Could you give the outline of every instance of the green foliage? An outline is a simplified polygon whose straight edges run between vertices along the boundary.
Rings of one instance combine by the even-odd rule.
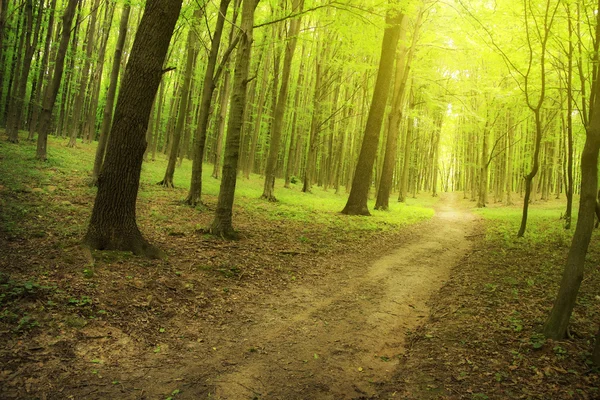
[[[15,280],[1,273],[0,274],[0,306],[6,305],[19,299],[35,299],[48,293],[52,288],[47,286],[40,285],[39,283],[31,281],[23,281],[23,282]]]

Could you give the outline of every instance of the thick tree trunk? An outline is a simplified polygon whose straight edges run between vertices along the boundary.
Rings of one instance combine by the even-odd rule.
[[[237,176],[240,140],[240,133],[242,128],[244,115],[250,62],[251,58],[252,41],[255,9],[258,4],[259,0],[243,0],[241,26],[241,36],[236,58],[229,119],[221,183],[215,216],[209,229],[210,233],[226,238],[233,238],[237,237],[232,224],[232,213]]]
[[[384,34],[377,78],[368,117],[361,149],[350,194],[347,203],[341,213],[351,215],[370,215],[367,205],[368,194],[370,186],[374,161],[377,151],[381,127],[386,106],[393,69],[396,48],[400,32],[401,14],[394,10],[390,12],[386,18],[386,28]]]
[[[286,46],[282,73],[281,78],[281,85],[277,101],[274,112],[271,133],[270,145],[265,174],[265,178],[263,192],[261,197],[270,201],[276,201],[274,194],[274,187],[278,157],[280,148],[284,117],[287,100],[287,96],[291,71],[291,67],[297,41],[297,36],[300,30],[301,19],[298,17],[291,21],[287,36],[289,40]],[[304,5],[304,0],[294,0],[292,6],[292,13],[301,13]]]
[[[40,115],[36,157],[44,162],[47,158],[47,137],[51,127],[51,117],[63,74],[65,57],[68,49],[72,23],[78,2],[77,0],[69,0],[66,7],[62,18],[63,22],[62,26],[61,37],[55,63],[52,79],[45,92],[44,98]]]
[[[117,40],[108,89],[106,97],[101,130],[95,156],[94,165],[92,173],[92,185],[96,185],[103,162],[112,122],[114,101],[116,94],[119,74],[123,49],[127,32],[129,17],[131,8],[130,4],[125,4],[122,11],[119,32]]]
[[[144,151],[147,145],[145,137],[151,109],[162,75],[162,70],[171,37],[181,8],[182,0],[148,0],[133,44],[118,98],[105,159],[98,181],[98,190],[84,244],[93,249],[131,251],[135,254],[151,257],[162,257],[162,252],[147,242],[143,237],[137,226],[136,217],[136,203]]]

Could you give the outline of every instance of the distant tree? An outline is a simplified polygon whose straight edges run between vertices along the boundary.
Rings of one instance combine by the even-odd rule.
[[[54,70],[51,81],[45,91],[39,122],[39,128],[37,144],[37,159],[45,161],[47,158],[47,137],[51,127],[51,119],[54,106],[63,75],[65,57],[68,49],[72,24],[78,2],[77,0],[68,0],[62,19],[62,26],[61,37],[56,57]]]
[[[291,67],[297,41],[297,36],[300,30],[300,16],[293,19],[290,23],[288,31],[288,43],[286,44],[283,68],[281,79],[281,86],[274,111],[269,152],[267,162],[263,192],[261,197],[270,201],[276,201],[274,194],[274,187],[277,164],[283,128],[284,117],[287,100],[287,96],[291,72]],[[292,3],[292,13],[302,12],[304,5],[304,0],[294,0]]]
[[[367,205],[368,194],[371,183],[372,171],[378,147],[379,138],[388,96],[393,70],[396,49],[400,33],[400,25],[403,15],[396,10],[390,10],[386,17],[386,27],[384,33],[378,72],[360,153],[348,201],[342,213],[350,215],[370,215]]]
[[[152,105],[163,73],[163,66],[171,37],[182,5],[182,0],[148,0],[131,51],[119,93],[105,159],[98,180],[98,190],[84,244],[93,249],[131,251],[136,254],[154,258],[162,256],[162,252],[146,241],[139,230],[136,221],[136,203],[144,152],[147,145],[145,138]]]
[[[241,36],[236,58],[229,120],[228,125],[221,184],[215,216],[209,229],[210,233],[227,238],[236,238],[232,223],[232,214],[236,183],[240,144],[240,135],[242,127],[245,107],[253,36],[254,15],[256,7],[260,0],[243,0],[241,23]]]
[[[173,181],[176,163],[180,147],[181,137],[184,130],[190,102],[190,96],[189,96],[193,73],[195,66],[198,52],[197,45],[198,40],[197,35],[197,25],[201,16],[202,11],[198,8],[194,13],[188,32],[187,43],[186,59],[183,82],[180,96],[179,111],[177,114],[177,120],[174,132],[172,137],[171,148],[169,155],[168,162],[164,177],[158,184],[168,188],[174,188]]]
[[[40,30],[41,20],[43,13],[43,0],[39,5],[37,12],[37,20],[34,33],[33,16],[33,4],[31,0],[25,2],[25,8],[26,28],[24,46],[22,50],[22,60],[18,61],[20,66],[17,70],[20,76],[16,76],[17,80],[13,88],[13,95],[9,104],[6,129],[10,141],[15,143],[18,142],[18,132],[21,127],[22,114],[25,102],[26,91],[33,55],[37,45]]]
[[[110,130],[112,122],[114,102],[116,94],[124,44],[126,38],[131,5],[127,3],[123,7],[120,24],[111,72],[108,90],[106,95],[101,128],[98,144],[96,151],[92,175],[92,185],[97,185],[97,182],[104,158]]]
[[[211,48],[207,62],[203,83],[203,86],[199,108],[198,124],[194,142],[191,183],[189,192],[185,201],[187,204],[195,206],[200,202],[202,183],[202,166],[206,141],[208,124],[214,90],[222,68],[219,68],[216,73],[217,59],[227,11],[230,0],[221,0],[216,24],[212,38]],[[226,53],[231,52],[236,43],[232,42]],[[237,12],[234,12],[234,17],[237,17]],[[237,2],[235,6],[240,5]],[[226,63],[225,59],[222,63]]]
[[[76,140],[78,136],[83,130],[83,121],[82,116],[83,106],[85,102],[85,97],[87,93],[86,89],[88,84],[89,75],[91,67],[92,55],[95,43],[95,39],[97,15],[97,11],[100,4],[100,0],[94,0],[91,11],[90,21],[87,30],[86,40],[84,45],[85,53],[85,58],[83,68],[80,79],[78,93],[75,94],[74,108],[73,111],[72,126],[69,127],[70,131],[70,140],[68,146],[73,148],[76,144]]]

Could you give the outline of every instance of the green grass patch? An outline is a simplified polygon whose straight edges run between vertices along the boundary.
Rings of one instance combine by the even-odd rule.
[[[416,199],[409,198],[407,203],[397,203],[393,197],[390,201],[390,211],[373,211],[374,200],[368,201],[373,217],[345,216],[340,213],[346,203],[347,195],[343,188],[337,195],[333,189],[326,191],[314,185],[312,193],[301,193],[301,181],[296,182],[288,189],[283,187],[283,180],[277,179],[275,194],[279,202],[268,202],[260,199],[264,178],[252,173],[249,180],[239,176],[236,189],[236,207],[269,221],[289,221],[347,230],[378,231],[397,228],[431,218],[434,213],[432,207],[438,199],[424,193]],[[0,154],[3,160],[0,164],[1,184],[11,191],[33,193],[39,196],[47,196],[66,190],[70,196],[91,196],[96,191],[85,184],[90,180],[96,144],[78,144],[76,148],[67,148],[67,138],[49,137],[47,162],[40,162],[35,159],[35,143],[23,140],[17,145],[0,140]],[[176,169],[174,179],[175,189],[165,189],[155,184],[163,179],[167,160],[164,155],[159,154],[156,160],[143,162],[139,198],[150,200],[160,197],[167,201],[179,202],[186,197],[191,177],[191,160],[185,160]],[[215,202],[219,191],[220,181],[211,176],[213,168],[212,164],[203,164],[203,199]],[[31,204],[11,204],[5,224],[9,225],[32,212]],[[159,206],[152,209],[152,217],[159,221],[168,221],[171,217],[163,213]],[[63,201],[52,204],[59,212],[72,207],[69,201]],[[67,235],[81,234],[80,229]]]

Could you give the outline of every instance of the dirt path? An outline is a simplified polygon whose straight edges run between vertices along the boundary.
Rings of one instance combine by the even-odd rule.
[[[432,220],[420,226],[408,243],[400,243],[397,250],[367,265],[356,265],[351,262],[312,286],[299,286],[286,293],[266,300],[258,299],[257,309],[264,311],[250,317],[245,325],[236,327],[230,334],[231,340],[212,347],[218,362],[211,368],[201,361],[202,365],[181,371],[184,383],[196,376],[203,389],[188,383],[182,393],[182,398],[206,393],[206,386],[210,387],[214,399],[352,399],[374,394],[378,383],[386,381],[398,364],[408,332],[419,324],[420,319],[428,315],[427,301],[432,293],[439,289],[448,276],[451,268],[457,264],[470,247],[468,238],[474,227],[475,218],[451,197],[441,202]]]

